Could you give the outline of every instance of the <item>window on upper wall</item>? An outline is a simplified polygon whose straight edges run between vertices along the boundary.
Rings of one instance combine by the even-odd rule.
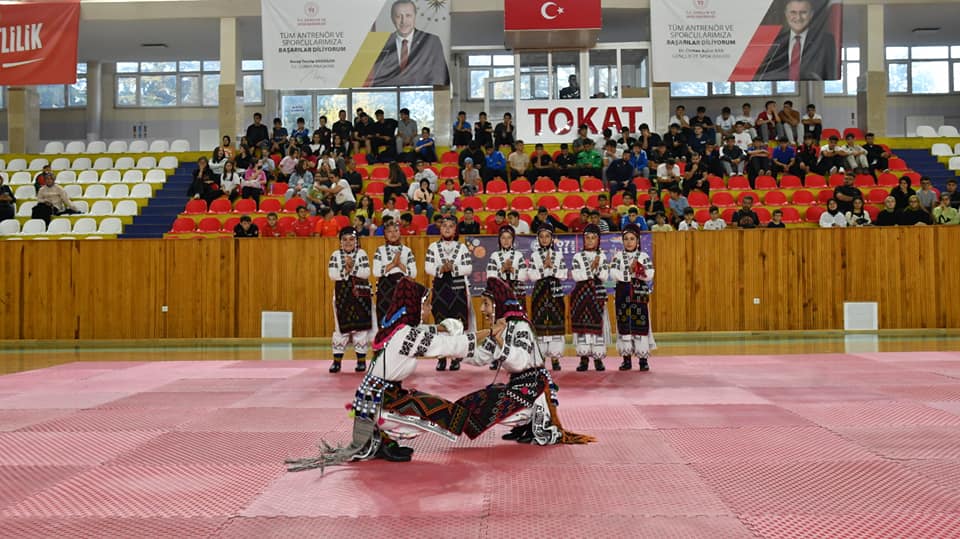
[[[849,95],[856,95],[857,91],[858,77],[860,73],[860,51],[859,47],[844,47],[841,52],[842,65],[841,74],[841,79],[834,81],[824,81],[824,94],[836,96]]]
[[[484,100],[487,88],[486,79],[514,75],[514,56],[510,54],[473,54],[465,56],[466,60],[469,83],[469,100]],[[512,81],[493,83],[493,94],[490,98],[495,101],[506,100],[514,100],[514,86]]]
[[[219,106],[220,61],[187,60],[183,61],[143,62],[120,62],[116,63],[115,92],[115,103],[117,107],[143,107],[147,108],[178,107],[214,107]],[[263,104],[262,75],[262,61],[244,61],[241,66],[244,104]]]
[[[66,85],[62,84],[46,85],[37,86],[39,97],[39,105],[41,109],[46,110],[69,108],[82,108],[86,106],[87,96],[86,75],[87,71],[87,67],[86,63],[77,63],[77,79],[75,83]]]
[[[886,47],[886,65],[888,76],[888,94],[898,94],[933,95],[960,92],[960,46],[936,46]]]
[[[733,95],[741,96],[798,95],[798,84],[793,81],[780,81],[776,82],[768,81],[732,82],[716,81],[714,82],[687,82],[671,83],[671,97],[694,97],[727,96]]]

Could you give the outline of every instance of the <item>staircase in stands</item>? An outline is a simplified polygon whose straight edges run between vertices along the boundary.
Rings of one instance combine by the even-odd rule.
[[[932,155],[929,149],[917,149],[913,150],[903,149],[898,150],[896,149],[892,151],[899,157],[905,160],[909,168],[923,176],[931,177],[933,187],[941,191],[945,190],[947,180],[951,178],[958,179],[954,171],[949,170],[944,164],[938,161],[936,157]]]
[[[134,217],[132,224],[126,226],[119,238],[162,238],[164,233],[170,230],[174,221],[183,210],[187,201],[187,192],[192,181],[192,171],[197,167],[194,162],[180,165],[172,175],[168,176],[162,188],[157,191],[142,210],[141,214]]]

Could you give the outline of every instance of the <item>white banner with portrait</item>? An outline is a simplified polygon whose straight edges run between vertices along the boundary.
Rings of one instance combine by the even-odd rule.
[[[448,58],[450,30],[449,0],[354,0],[340,7],[317,0],[261,0],[264,73],[264,87],[271,90],[324,89],[367,87],[424,86],[449,86]]]
[[[657,82],[786,80],[839,80],[841,61],[839,52],[841,43],[842,11],[840,0],[740,0],[734,6],[720,0],[651,0],[652,56],[653,80]]]
[[[520,100],[517,105],[516,128],[516,138],[527,143],[551,143],[572,142],[577,136],[577,130],[580,125],[586,125],[590,139],[600,136],[605,128],[609,128],[616,136],[624,126],[629,128],[631,133],[639,132],[639,125],[646,123],[652,127],[653,123],[652,98],[626,98],[624,99],[572,99],[550,100]]]

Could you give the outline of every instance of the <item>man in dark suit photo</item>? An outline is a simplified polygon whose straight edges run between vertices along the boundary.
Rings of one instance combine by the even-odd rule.
[[[757,73],[756,80],[835,80],[839,78],[839,66],[834,36],[825,30],[825,21],[816,20],[819,24],[811,24],[819,13],[815,11],[811,0],[787,0],[785,7],[785,25],[773,43]]]
[[[415,28],[417,11],[416,6],[412,0],[395,0],[391,7],[391,18],[397,30],[391,34],[375,62],[370,87],[394,86],[425,85],[444,86],[449,85],[449,75],[443,46],[438,36]]]

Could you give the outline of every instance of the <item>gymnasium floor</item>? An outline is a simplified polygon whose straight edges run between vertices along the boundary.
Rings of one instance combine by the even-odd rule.
[[[0,537],[446,537],[457,538],[527,536],[574,537],[960,537],[960,340],[956,337],[899,337],[673,342],[656,351],[650,373],[620,373],[611,357],[607,373],[576,373],[570,358],[558,376],[561,420],[568,429],[597,436],[599,442],[586,446],[538,447],[500,441],[501,428],[475,440],[452,443],[426,434],[413,441],[414,462],[401,464],[371,461],[320,471],[285,473],[283,459],[311,455],[317,441],[346,442],[349,424],[343,405],[355,389],[359,373],[327,374],[326,350],[319,347],[269,347],[0,349],[0,385]],[[465,367],[460,373],[436,373],[426,361],[407,385],[451,398],[491,382],[491,371]]]

